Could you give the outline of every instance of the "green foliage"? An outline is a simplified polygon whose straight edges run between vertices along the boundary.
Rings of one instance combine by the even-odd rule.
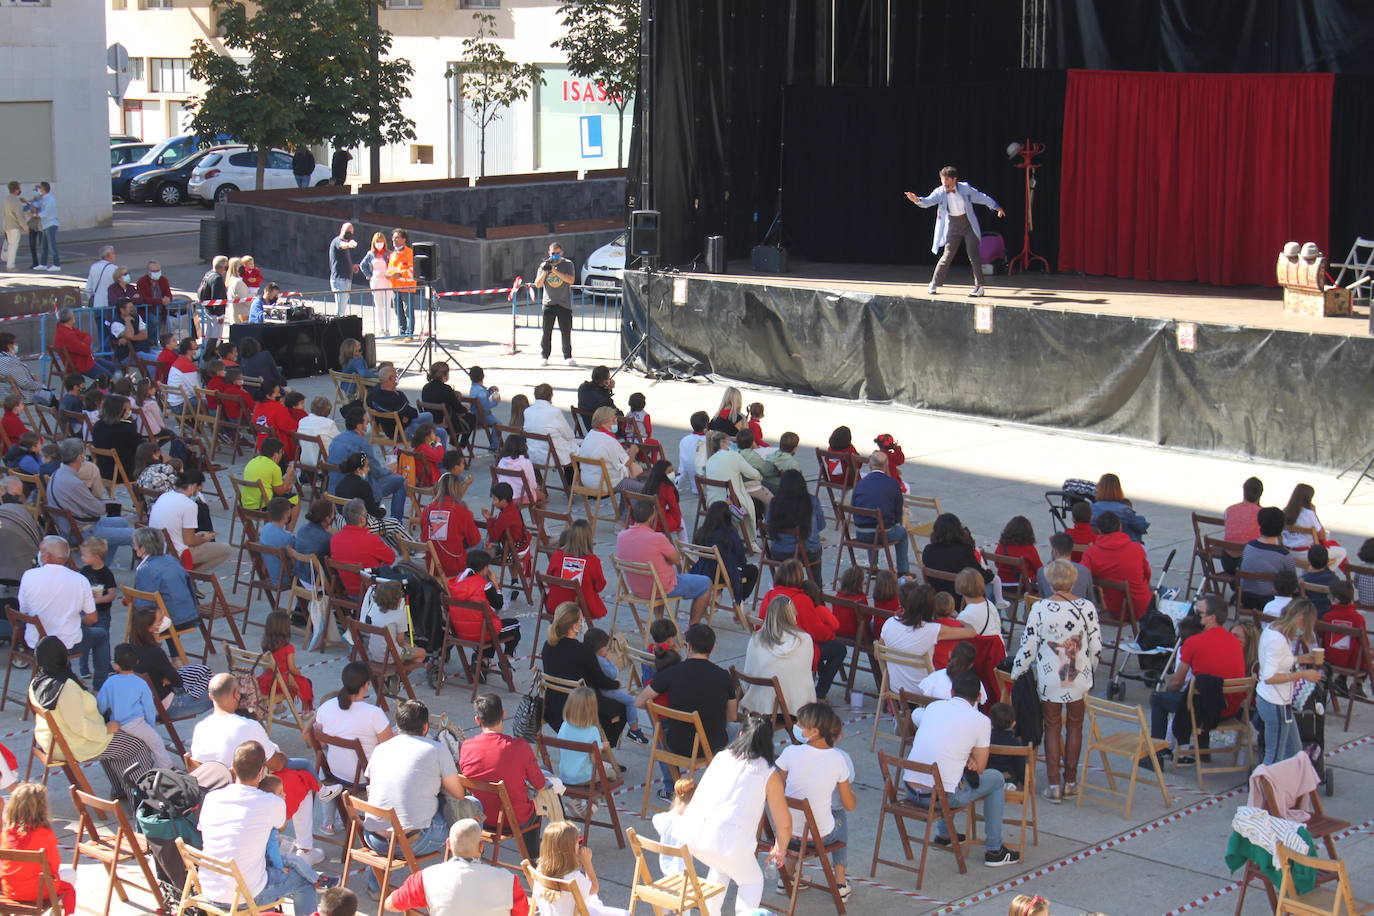
[[[501,116],[502,110],[519,101],[526,99],[534,86],[544,84],[542,68],[534,64],[516,64],[508,59],[500,45],[491,39],[497,36],[496,20],[493,14],[475,13],[476,33],[462,42],[463,56],[450,70],[448,76],[459,76],[459,93],[465,101],[464,113],[480,131],[480,152],[479,175],[485,176],[486,135],[488,126]]]
[[[222,55],[201,38],[194,41],[190,74],[208,87],[194,102],[192,129],[199,133],[232,135],[259,151],[258,188],[262,186],[266,151],[289,143],[308,144],[328,143],[341,148],[402,142],[416,137],[413,122],[400,113],[400,103],[410,95],[408,81],[414,70],[406,59],[386,60],[392,36],[371,20],[369,0],[256,0],[251,15],[242,0],[213,0],[225,51]]]
[[[624,119],[627,106],[637,85],[639,61],[639,35],[640,29],[639,0],[565,0],[558,8],[565,34],[552,45],[567,55],[569,68],[575,76],[600,82],[617,108],[620,128],[617,166],[623,165]]]

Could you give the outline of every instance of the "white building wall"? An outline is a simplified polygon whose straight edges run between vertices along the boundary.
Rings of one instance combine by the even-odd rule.
[[[4,2],[0,6],[0,154],[0,184],[13,180],[24,182],[26,196],[33,183],[45,179],[52,184],[62,228],[70,230],[110,224],[112,216],[109,186],[108,136],[103,115],[108,105],[105,57],[105,24],[100,0],[53,0],[51,7],[45,2]]]

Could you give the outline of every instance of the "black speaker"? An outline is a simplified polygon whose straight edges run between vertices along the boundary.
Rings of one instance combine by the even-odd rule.
[[[426,283],[433,283],[437,278],[437,265],[435,259],[435,243],[417,242],[413,244],[414,273],[416,281]]]
[[[753,248],[751,252],[751,262],[754,270],[762,272],[777,273],[787,273],[787,249],[781,246],[760,245]]]
[[[656,259],[659,255],[659,226],[660,212],[656,210],[639,210],[631,212],[630,225],[630,253],[635,256]]]
[[[726,238],[721,235],[713,235],[707,237],[705,241],[705,256],[706,272],[714,274],[727,274],[726,261]]]

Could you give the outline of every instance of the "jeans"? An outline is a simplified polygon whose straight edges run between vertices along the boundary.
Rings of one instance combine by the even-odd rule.
[[[406,337],[414,335],[414,290],[400,290],[393,293],[393,304],[397,320],[397,336]]]
[[[112,565],[119,546],[131,546],[134,528],[125,518],[105,517],[94,523],[88,533],[104,538],[107,542],[109,547],[109,560]]]
[[[106,631],[107,635],[112,632],[112,614],[108,605],[97,605],[97,621],[95,626]],[[87,677],[91,674],[90,661],[92,652],[88,649],[79,661],[79,673],[82,678]]]
[[[403,521],[404,517],[406,495],[405,480],[400,474],[388,474],[378,478],[373,478],[371,482],[375,498],[380,502],[388,496],[392,496],[390,513],[393,518]]]
[[[842,668],[846,655],[846,647],[837,640],[832,639],[817,644],[820,654],[820,658],[816,675],[816,691],[818,699],[823,700],[831,686],[835,677]]]
[[[173,694],[172,699],[166,710],[169,718],[178,718],[185,716],[199,715],[209,710],[213,705],[211,700],[207,697],[196,697],[186,693]]]
[[[635,697],[623,689],[600,691],[601,695],[624,704],[626,709],[626,729],[634,730],[638,728],[639,720],[639,710],[635,705]]]
[[[418,831],[410,840],[411,849],[418,858],[443,849],[451,825],[448,819],[448,806],[441,797],[436,813],[428,826]],[[364,831],[363,838],[369,848],[381,855],[387,855],[389,839],[388,835]],[[380,886],[375,873],[368,869],[368,887],[376,892]]]
[[[45,260],[48,265],[54,267],[60,267],[60,255],[57,242],[57,235],[59,227],[54,225],[43,229],[44,246],[43,251]]]
[[[312,175],[310,174],[301,175],[297,174],[293,174],[297,187],[302,188],[309,187]]]
[[[273,874],[269,869],[267,886],[255,897],[255,903],[261,906],[271,903],[283,897],[290,897],[294,912],[304,914],[314,913],[318,911],[318,893],[313,883],[306,881],[299,873],[289,869],[285,872]]]
[[[887,529],[886,534],[887,539],[893,548],[897,575],[906,575],[909,571],[909,560],[908,556],[909,536],[907,529],[899,522]],[[864,529],[857,529],[855,533],[857,539],[871,541],[875,539],[875,532]],[[876,551],[871,551],[870,556],[870,563],[876,566]]]
[[[989,768],[981,772],[978,789],[971,788],[966,781],[961,781],[955,791],[947,793],[946,798],[951,810],[964,807],[982,798],[987,851],[994,852],[1002,848],[1003,813],[1005,802],[1005,784],[1003,774],[997,770]],[[928,804],[934,799],[930,792],[919,792],[909,782],[906,786],[908,796],[918,804]],[[936,822],[935,835],[942,839],[949,838],[946,822],[942,819]]]
[[[91,653],[94,676],[93,685],[97,692],[111,673],[110,639],[108,630],[101,627],[93,627],[82,625],[82,641],[70,649],[71,653],[86,652]]]
[[[1158,691],[1150,696],[1151,718],[1151,737],[1157,739],[1164,739],[1167,734],[1168,717],[1172,714],[1176,714],[1184,707],[1185,693],[1181,691]]]
[[[706,594],[710,589],[712,582],[712,578],[702,575],[682,573],[678,576],[674,587],[666,596],[670,598],[682,598],[690,600],[694,600]]]
[[[94,356],[94,365],[90,371],[98,378],[102,377],[107,379],[113,376],[116,371],[119,371],[120,367],[116,362],[104,357]]]
[[[435,422],[433,415],[430,411],[421,412],[407,425],[406,430],[407,435],[412,435],[417,427],[426,422],[431,423]],[[448,431],[445,427],[436,425],[436,432],[445,450],[447,450],[449,445],[449,435]]]
[[[1067,704],[1041,701],[1044,730],[1047,776],[1050,785],[1062,785],[1077,782],[1077,771],[1081,746],[1085,701],[1081,699]],[[1061,729],[1061,716],[1066,705],[1068,711]]]
[[[830,833],[822,837],[822,844],[827,845],[837,842],[847,843],[848,836],[847,819],[847,812],[842,809],[836,809],[831,811],[834,821],[834,827]],[[847,845],[830,853],[830,859],[834,865],[847,868]]]
[[[330,276],[330,288],[334,291],[336,306],[336,315],[341,316],[346,315],[351,304],[351,292],[352,285],[351,280]]]
[[[1292,706],[1272,704],[1261,697],[1256,696],[1256,706],[1263,728],[1264,754],[1261,763],[1266,765],[1290,758],[1301,751],[1301,740]]]

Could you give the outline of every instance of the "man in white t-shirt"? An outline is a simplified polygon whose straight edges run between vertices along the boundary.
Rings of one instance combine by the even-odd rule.
[[[525,411],[524,429],[528,433],[536,433],[549,436],[560,464],[564,469],[565,477],[571,479],[571,458],[577,447],[577,441],[571,424],[562,410],[552,405],[553,387],[546,383],[542,383],[534,388],[534,401]],[[529,458],[538,466],[548,463],[548,447],[544,442],[531,439],[528,443]]]
[[[986,830],[985,866],[999,867],[1017,863],[1021,854],[1002,845],[1003,812],[1005,801],[1005,784],[1001,772],[987,766],[992,722],[973,705],[981,687],[978,677],[971,671],[964,671],[952,678],[953,697],[927,706],[907,758],[912,762],[936,766],[950,809],[964,807],[982,799]],[[933,783],[927,774],[906,771],[907,795],[917,806],[926,807],[933,803]],[[936,845],[947,846],[952,843],[943,819],[936,823]],[[976,787],[969,783],[974,777],[977,781]],[[965,778],[966,768],[972,775]]]
[[[248,892],[259,906],[290,896],[296,914],[311,914],[318,910],[318,896],[314,885],[292,869],[269,873],[264,855],[271,832],[286,820],[286,804],[279,796],[259,789],[258,784],[268,772],[268,755],[264,746],[255,741],[247,741],[236,747],[229,762],[234,776],[233,784],[207,793],[197,822],[203,838],[202,849],[208,855],[236,863]],[[236,899],[236,888],[232,879],[203,870],[200,875],[203,891],[209,899],[225,906]]]
[[[150,509],[148,527],[166,531],[179,558],[189,547],[194,569],[198,571],[212,570],[231,556],[234,550],[230,545],[216,542],[214,531],[202,532],[198,530],[199,519],[198,496],[204,483],[204,476],[200,471],[186,470],[176,476],[173,489],[161,494]]]
[[[194,727],[190,756],[199,763],[216,762],[231,767],[237,749],[246,742],[257,742],[266,754],[266,767],[273,772],[288,769],[312,770],[310,762],[302,758],[287,758],[270,739],[261,724],[257,720],[236,714],[240,698],[235,677],[222,672],[211,679],[207,693],[215,708]],[[297,847],[296,852],[313,865],[323,861],[324,853],[315,847],[313,831],[313,794],[306,794],[291,819]],[[336,784],[321,792],[322,799],[326,801],[338,795],[341,790]]]
[[[48,635],[59,638],[71,651],[91,650],[93,658],[94,685],[97,691],[111,672],[109,630],[100,626],[90,581],[67,565],[70,549],[67,541],[61,537],[49,536],[40,541],[39,554],[40,565],[23,573],[18,592],[19,610],[25,614],[37,617]],[[39,642],[37,629],[29,625],[24,639],[31,648]]]

